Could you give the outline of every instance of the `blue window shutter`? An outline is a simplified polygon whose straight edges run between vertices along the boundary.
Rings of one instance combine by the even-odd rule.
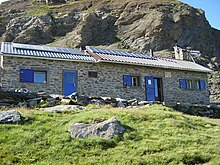
[[[186,84],[186,80],[184,79],[180,79],[179,81],[180,85],[180,88],[186,89],[187,85]]]
[[[20,69],[20,82],[32,82],[33,84],[34,80],[34,71],[30,69]]]
[[[200,80],[200,90],[205,90],[206,88],[206,84],[205,80]]]
[[[126,86],[132,86],[132,79],[131,75],[124,75],[123,78],[123,85]]]

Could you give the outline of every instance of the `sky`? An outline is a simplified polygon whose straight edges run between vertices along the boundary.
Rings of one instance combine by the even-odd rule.
[[[194,7],[197,8],[204,10],[205,12],[206,19],[207,19],[212,27],[217,29],[220,30],[220,0],[179,0],[182,2],[189,4],[189,5]]]
[[[188,4],[193,7],[201,9],[205,11],[205,15],[211,26],[219,30],[220,30],[220,0],[179,0],[181,1]],[[7,1],[5,0],[0,0],[0,3],[4,1]]]

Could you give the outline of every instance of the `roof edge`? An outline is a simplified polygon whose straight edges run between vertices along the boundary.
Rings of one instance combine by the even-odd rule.
[[[43,59],[49,60],[64,61],[71,61],[80,62],[93,63],[97,63],[97,62],[95,59],[94,61],[90,60],[76,60],[68,59],[54,58],[41,57],[33,56],[18,55],[16,54],[17,55],[10,54],[6,54],[4,53],[1,55],[6,56],[12,57],[25,58],[36,59],[40,59],[45,60]]]
[[[201,70],[197,70],[189,69],[185,68],[187,69],[183,69],[175,67],[171,68],[171,67],[160,66],[156,66],[144,64],[145,65],[141,64],[132,63],[124,62],[109,61],[103,60],[98,61],[101,63],[101,62],[106,63],[113,63],[120,64],[131,65],[142,66],[146,66],[154,68],[161,68],[175,70],[188,71],[197,72],[208,73],[206,74],[211,73],[215,72],[210,69],[208,70],[210,71]]]

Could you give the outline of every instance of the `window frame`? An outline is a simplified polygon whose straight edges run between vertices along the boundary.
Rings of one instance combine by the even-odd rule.
[[[47,82],[47,71],[39,70],[34,70],[34,82],[32,83],[41,84],[46,84]],[[37,82],[36,79],[35,75],[38,73],[43,73],[44,75],[44,81],[42,82]]]
[[[193,90],[193,83],[191,79],[186,79],[186,89],[191,90]]]
[[[131,76],[131,80],[132,84],[131,86],[135,87],[139,87],[140,85],[140,76]]]

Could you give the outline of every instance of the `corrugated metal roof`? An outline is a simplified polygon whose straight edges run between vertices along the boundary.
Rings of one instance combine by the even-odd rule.
[[[138,65],[149,66],[154,67],[165,68],[181,70],[186,70],[193,71],[204,72],[208,73],[213,71],[193,62],[187,61],[178,60],[166,58],[156,57],[155,56],[151,57],[148,55],[146,55],[146,58],[140,57],[139,57],[136,55],[132,56],[132,53],[129,53],[129,55],[127,55],[123,52],[119,52],[118,54],[114,53],[114,54],[109,51],[110,50],[107,51],[103,49],[92,48],[90,47],[86,47],[88,51],[93,53],[100,58],[99,61],[106,62],[120,63]]]
[[[164,58],[141,54],[134,53],[103,49],[87,47],[86,48],[89,54],[83,51],[76,50],[68,48],[63,48],[43,46],[36,45],[22,44],[12,43],[6,42],[2,42],[1,47],[1,51],[0,53],[5,55],[22,57],[37,58],[49,59],[78,61],[91,62],[107,62],[120,63],[134,65],[138,65],[154,67],[174,69],[181,70],[186,70],[202,72],[211,72],[213,71],[193,62]]]
[[[95,59],[91,56],[88,53],[77,50],[66,48],[62,48],[43,46],[36,45],[22,44],[12,43],[6,42],[2,42],[1,47],[1,54],[18,56],[29,57],[35,57],[47,59],[55,59],[64,60],[83,61],[88,61],[95,62]]]

